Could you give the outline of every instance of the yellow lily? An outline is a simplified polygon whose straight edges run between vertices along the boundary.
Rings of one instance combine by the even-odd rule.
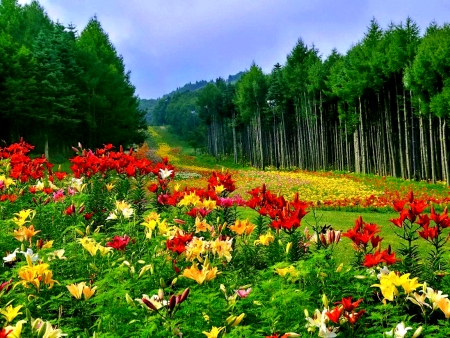
[[[18,225],[20,227],[24,225],[26,223],[31,221],[34,217],[36,213],[36,211],[31,209],[24,209],[19,212],[20,213],[15,213],[16,217],[15,217],[11,220]],[[28,220],[26,219],[29,218]]]
[[[26,323],[26,320],[19,320],[14,326],[8,325],[10,326],[6,326],[5,330],[8,332],[9,331],[11,331],[8,336],[8,338],[21,338],[21,335],[23,324]]]
[[[267,234],[263,235],[265,234],[260,235],[259,239],[254,241],[255,246],[256,245],[259,244],[267,246],[269,246],[269,244],[273,242],[275,238],[274,237],[270,231],[268,231]]]
[[[85,282],[80,282],[82,283],[74,284],[73,284],[66,286],[70,293],[77,299],[81,299],[81,298],[83,294],[83,290],[86,285]]]
[[[211,330],[212,331],[207,332],[205,331],[201,332],[206,335],[207,338],[218,338],[219,333],[224,329],[226,328],[224,327],[220,327],[220,328],[213,326]]]
[[[214,241],[210,243],[211,252],[215,255],[217,254],[220,258],[224,257],[228,262],[230,262],[232,258],[231,254],[232,248],[232,239],[228,240],[222,241],[218,238]]]
[[[94,294],[97,288],[97,286],[92,287],[86,286],[82,290],[84,297],[85,300],[89,300]]]
[[[441,309],[447,319],[450,318],[450,300],[447,298],[442,298],[437,301],[437,302],[438,307]]]
[[[22,314],[22,312],[19,312],[22,307],[22,305],[21,305],[14,307],[11,305],[10,305],[5,308],[5,309],[0,311],[0,314],[2,314],[6,321],[8,323],[12,322],[12,320],[20,314]]]

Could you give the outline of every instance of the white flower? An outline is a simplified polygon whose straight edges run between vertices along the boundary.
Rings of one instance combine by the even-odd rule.
[[[426,292],[422,291],[430,301],[433,305],[433,310],[437,309],[438,306],[437,303],[440,299],[447,298],[448,298],[448,295],[443,293],[441,290],[436,291],[433,289],[429,287],[426,287]]]
[[[160,176],[162,180],[163,178],[163,180],[171,176],[169,175],[172,175],[173,171],[174,170],[160,169],[160,170]]]
[[[17,252],[19,252],[19,250],[17,247],[14,251],[14,252],[11,253],[5,257],[3,257],[4,262],[7,263],[13,262],[16,261],[17,257],[16,256]]]
[[[131,217],[134,211],[132,208],[123,208],[122,211],[122,213],[125,219],[127,219]]]
[[[381,276],[389,275],[390,271],[387,267],[387,266],[382,267],[384,268],[380,268],[380,274],[377,274],[377,278],[380,279],[381,279]]]
[[[407,333],[407,331],[413,329],[410,327],[405,327],[404,323],[402,322],[398,324],[397,325],[394,329],[393,329],[390,331],[384,333],[389,336],[394,336],[394,338],[404,338]]]
[[[105,219],[108,220],[113,220],[117,219],[117,215],[113,212],[109,214],[109,216]]]
[[[29,257],[34,264],[39,258],[37,253],[33,253],[33,250],[30,248],[29,248],[25,251],[27,252],[22,251],[18,252],[25,256],[25,258]]]

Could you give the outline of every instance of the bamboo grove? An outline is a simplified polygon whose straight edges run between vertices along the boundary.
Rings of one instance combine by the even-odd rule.
[[[144,115],[138,108],[138,99],[134,94],[135,89],[130,80],[130,73],[125,71],[124,60],[117,53],[107,34],[102,28],[98,19],[94,16],[79,34],[73,25],[66,27],[60,23],[51,21],[44,9],[35,1],[21,7],[17,0],[1,0],[0,5],[0,140],[8,144],[23,137],[27,141],[35,144],[38,152],[53,155],[71,151],[69,147],[81,142],[85,147],[95,148],[105,143],[124,144],[144,142],[145,136],[140,130],[145,130]]]
[[[392,24],[383,30],[373,18],[362,40],[351,47],[344,56],[335,50],[323,60],[318,49],[308,46],[300,39],[286,58],[284,65],[276,64],[270,74],[264,74],[261,68],[253,63],[236,84],[227,83],[220,79],[197,92],[180,93],[162,99],[153,112],[154,123],[167,123],[178,133],[198,143],[204,133],[207,151],[217,157],[232,155],[236,162],[249,163],[257,167],[294,168],[313,170],[335,170],[395,176],[412,179],[444,180],[450,183],[448,156],[448,121],[450,113],[450,26],[431,23],[422,36],[416,23],[408,17],[404,23]]]

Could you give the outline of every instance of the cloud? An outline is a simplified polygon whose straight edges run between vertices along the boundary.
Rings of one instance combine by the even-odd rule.
[[[220,76],[224,77],[249,68],[253,60],[269,73],[275,63],[284,63],[287,55],[294,47],[300,37],[310,47],[313,43],[326,58],[334,47],[343,54],[354,44],[362,39],[371,19],[375,17],[384,29],[392,21],[397,23],[411,16],[424,31],[433,18],[441,25],[450,15],[450,2],[442,0],[429,0],[426,4],[421,0],[304,0],[300,1],[284,0],[233,0],[219,1],[197,0],[130,0],[126,1],[112,0],[40,0],[51,18],[65,24],[74,23],[80,32],[91,17],[96,14],[119,54],[123,56],[127,69],[132,71],[131,80],[136,85],[137,93],[144,98],[158,97],[188,82],[214,79]],[[22,5],[31,1],[18,0]]]

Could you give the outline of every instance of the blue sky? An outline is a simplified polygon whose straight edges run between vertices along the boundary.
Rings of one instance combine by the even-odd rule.
[[[376,19],[382,28],[386,28],[390,22],[401,23],[409,16],[420,26],[422,33],[433,20],[440,24],[450,21],[450,1],[446,0],[287,0],[39,0],[51,19],[65,24],[74,23],[80,32],[92,16],[96,15],[119,53],[123,56],[127,70],[131,70],[131,79],[140,98],[157,98],[189,82],[214,79],[227,76],[248,69],[253,61],[268,74],[277,62],[284,64],[287,56],[300,37],[310,47],[313,43],[326,58],[334,47],[341,53],[345,53],[354,44],[361,40],[372,18]],[[18,0],[22,5],[32,0]]]

